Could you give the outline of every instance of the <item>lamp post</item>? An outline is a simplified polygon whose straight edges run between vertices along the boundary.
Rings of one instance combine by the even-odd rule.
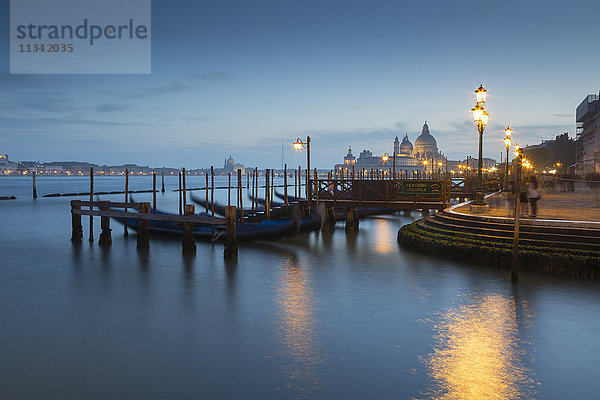
[[[296,142],[292,143],[295,150],[300,150],[303,148],[307,148],[307,168],[306,181],[307,199],[310,205],[311,190],[310,181],[310,144],[310,140],[311,142],[310,136],[307,136],[306,142],[302,142],[301,138],[297,138]]]
[[[509,149],[511,145],[511,138],[512,130],[508,126],[505,130],[505,134],[504,143],[506,147],[506,152],[505,169],[504,190],[506,191],[508,187],[508,167],[509,153]]]
[[[489,115],[483,106],[486,99],[486,91],[481,84],[480,87],[475,91],[477,103],[475,107],[472,109],[474,121],[478,128],[479,136],[479,149],[478,166],[477,189],[475,199],[472,204],[476,206],[485,206],[486,204],[484,199],[482,170],[483,170],[482,150],[483,134],[485,128],[488,123]]]

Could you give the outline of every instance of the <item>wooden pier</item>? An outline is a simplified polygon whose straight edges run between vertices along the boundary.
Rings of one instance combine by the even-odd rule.
[[[303,202],[316,204],[324,203],[328,206],[351,209],[358,207],[381,208],[387,208],[400,210],[421,209],[433,209],[441,211],[450,206],[451,190],[451,181],[442,179],[404,179],[400,180],[382,179],[310,179],[310,184],[312,188],[310,198]]]
[[[131,202],[91,201],[71,200],[72,234],[71,241],[76,242],[82,242],[83,235],[82,215],[89,215],[91,219],[95,217],[101,217],[101,233],[98,244],[109,247],[112,242],[110,224],[110,218],[113,217],[138,220],[137,247],[141,249],[149,248],[150,232],[150,221],[166,221],[183,224],[184,228],[182,232],[182,251],[186,254],[195,253],[195,245],[193,237],[194,225],[225,226],[226,236],[224,253],[226,257],[237,257],[237,251],[235,207],[229,207],[229,214],[225,218],[217,217],[194,216],[194,205],[185,204],[185,215],[157,214],[151,211],[150,202],[135,203]],[[135,209],[139,212],[120,211],[116,209]],[[81,207],[90,207],[85,210]]]

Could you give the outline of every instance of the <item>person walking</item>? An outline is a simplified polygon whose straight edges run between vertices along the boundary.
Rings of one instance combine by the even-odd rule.
[[[520,217],[524,217],[527,213],[528,209],[528,184],[524,181],[520,186],[520,190],[519,194],[520,198]]]
[[[540,191],[538,182],[536,176],[532,175],[529,181],[528,195],[531,211],[530,217],[536,218],[538,213],[538,206],[537,204],[540,198]]]

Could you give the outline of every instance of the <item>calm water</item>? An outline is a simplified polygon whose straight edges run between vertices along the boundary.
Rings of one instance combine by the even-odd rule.
[[[78,247],[70,244],[69,198],[31,198],[31,181],[25,178],[0,178],[0,195],[16,195],[20,199],[0,202],[0,388],[5,399],[260,398],[407,399],[411,398],[486,399],[529,398],[560,399],[597,399],[600,392],[600,283],[536,275],[522,275],[518,286],[510,285],[506,271],[423,256],[397,247],[396,231],[413,218],[393,216],[361,220],[359,236],[347,236],[340,222],[333,234],[306,234],[274,242],[241,243],[238,262],[226,263],[222,256],[222,244],[199,243],[196,257],[183,258],[179,241],[152,239],[149,253],[137,253],[135,235],[124,239],[121,226],[113,223],[113,245],[108,251],[86,241]],[[86,178],[39,178],[38,193],[86,191]],[[167,194],[159,194],[159,208],[177,211],[176,179],[167,179]],[[117,190],[123,186],[123,178],[96,178],[96,190]],[[152,188],[149,176],[131,178],[132,189]],[[189,178],[187,187],[202,186],[203,178]],[[150,200],[150,195],[136,195],[136,200]],[[85,216],[84,237],[89,233]],[[103,197],[120,201],[123,196]]]

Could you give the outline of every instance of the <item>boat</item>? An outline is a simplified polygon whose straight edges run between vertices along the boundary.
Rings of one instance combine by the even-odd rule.
[[[258,223],[251,223],[249,222],[236,224],[236,235],[238,240],[245,241],[256,240],[271,237],[279,237],[294,234],[298,229],[298,224],[297,220],[281,221],[264,220]],[[184,224],[180,222],[157,220],[149,220],[149,229],[151,233],[163,235],[173,235],[180,236],[183,234]],[[225,237],[225,229],[224,225],[194,224],[194,238],[202,240],[218,240]],[[139,227],[139,219],[135,218],[112,217],[118,222],[132,229],[137,231]],[[210,217],[208,213],[202,212],[195,216]],[[156,213],[164,215],[175,215],[157,210]]]
[[[199,198],[190,193],[190,197],[192,201],[201,207],[207,209],[212,210],[212,203],[206,201]],[[225,216],[225,206],[215,202],[214,207],[215,214],[222,216]],[[247,216],[257,212],[264,212],[264,206],[258,206],[254,208],[254,212],[250,209],[244,209],[244,216]],[[236,209],[236,214],[238,219],[241,218],[241,213],[239,209]]]

